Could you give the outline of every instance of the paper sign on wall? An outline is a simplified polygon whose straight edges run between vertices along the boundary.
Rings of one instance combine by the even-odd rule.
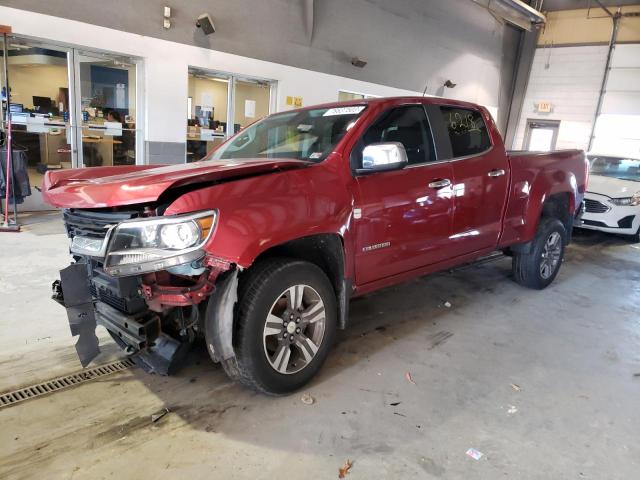
[[[297,97],[287,96],[286,99],[286,105],[291,106],[298,108],[302,107],[303,105],[303,101],[302,97]]]
[[[250,118],[255,118],[256,112],[256,101],[252,100],[245,100],[245,114],[244,112],[245,117]]]
[[[203,110],[211,110],[213,106],[213,98],[212,94],[208,93],[203,93],[201,97],[201,106]]]

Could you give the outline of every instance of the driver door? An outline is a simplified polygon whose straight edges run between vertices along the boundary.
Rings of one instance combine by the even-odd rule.
[[[453,174],[450,162],[437,160],[430,127],[424,108],[420,103],[393,107],[386,111],[369,127],[355,147],[353,153],[355,166],[361,165],[362,149],[371,143],[401,142],[407,152],[408,164],[404,169],[357,176],[356,213],[356,284],[361,285],[442,261],[448,257],[447,244],[452,229],[453,203],[452,184]]]

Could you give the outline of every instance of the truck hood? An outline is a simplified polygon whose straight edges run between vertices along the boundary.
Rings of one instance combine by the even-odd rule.
[[[161,194],[171,188],[186,185],[229,180],[237,178],[306,167],[311,164],[305,161],[286,159],[248,159],[230,160],[213,160],[180,165],[160,166],[148,165],[138,166],[98,167],[50,171],[46,172],[43,182],[43,196],[46,202],[55,207],[68,208],[101,208],[155,202]]]
[[[621,198],[630,197],[640,190],[640,182],[629,180],[625,180],[601,175],[589,174],[588,193],[598,194],[607,196],[611,198]]]

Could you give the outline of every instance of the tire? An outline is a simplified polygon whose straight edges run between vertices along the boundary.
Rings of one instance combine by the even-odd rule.
[[[337,305],[335,292],[325,273],[317,266],[308,262],[284,258],[275,258],[265,260],[253,266],[240,281],[234,326],[233,343],[235,358],[232,362],[222,362],[226,373],[234,380],[258,392],[274,395],[282,395],[299,389],[312,379],[324,363],[335,337],[337,321]],[[297,295],[300,299],[302,311],[294,310],[297,314],[289,313]],[[324,306],[324,321],[320,311]]]
[[[629,239],[631,243],[640,243],[640,227],[639,227],[637,232],[634,234],[628,236]]]
[[[512,264],[512,269],[515,281],[526,287],[541,290],[551,284],[557,275],[563,260],[567,234],[566,230],[561,221],[555,218],[543,217],[539,225],[529,253],[514,253]],[[553,248],[544,249],[548,242],[553,242]],[[552,240],[556,239],[559,243],[556,248],[556,242]]]

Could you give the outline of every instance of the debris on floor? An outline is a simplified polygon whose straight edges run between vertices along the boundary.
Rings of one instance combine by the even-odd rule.
[[[388,405],[393,406],[397,406],[401,403],[403,402],[397,401],[397,402],[393,402]]]
[[[484,454],[481,452],[473,448],[469,448],[466,452],[466,455],[476,460],[480,460],[483,456]]]
[[[443,304],[445,308],[451,308],[452,306],[452,305],[449,301],[445,301],[444,304]]]
[[[636,377],[640,377],[640,372],[636,373],[632,376]]]
[[[403,417],[406,417],[406,415],[398,412],[393,412],[395,416],[396,415]]]
[[[343,466],[339,468],[339,474],[338,478],[340,479],[344,479],[349,472],[354,462],[348,459],[347,459]]]
[[[162,418],[169,413],[171,413],[169,409],[165,407],[165,408],[151,415],[151,419],[152,423],[156,423],[157,422]]]
[[[407,371],[405,374],[405,378],[408,379],[406,380],[415,385],[416,385],[416,383],[413,379],[410,372]]]
[[[512,389],[514,389],[516,391],[520,392],[522,389],[519,385],[512,383],[510,385]]]
[[[312,405],[315,401],[315,400],[312,396],[308,394],[304,394],[301,398],[301,402],[306,405]]]
[[[514,414],[518,412],[518,408],[517,407],[513,405],[509,405],[509,407],[507,411],[508,414]]]

